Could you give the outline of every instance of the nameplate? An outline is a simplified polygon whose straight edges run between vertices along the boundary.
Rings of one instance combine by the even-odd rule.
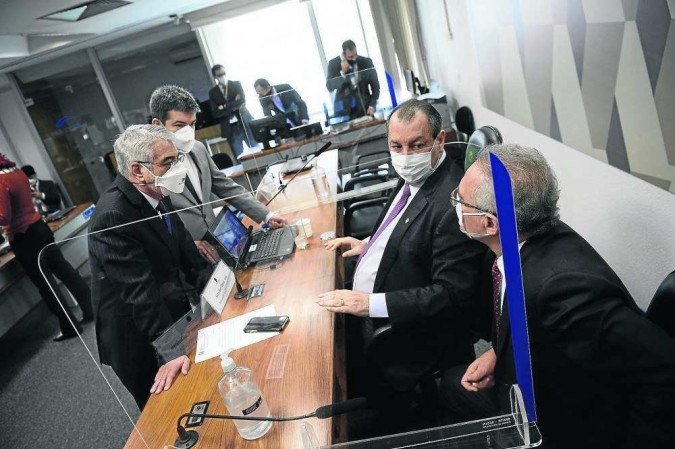
[[[201,295],[201,299],[206,302],[219,314],[221,314],[228,299],[235,283],[234,273],[223,261],[219,261]]]

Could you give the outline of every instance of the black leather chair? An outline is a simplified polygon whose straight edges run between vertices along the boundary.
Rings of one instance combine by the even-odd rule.
[[[502,135],[496,127],[486,125],[474,131],[469,138],[466,148],[464,166],[465,164],[465,171],[475,160],[478,152],[483,148],[490,145],[503,143]]]
[[[388,200],[388,196],[380,196],[382,197],[371,198],[351,203],[346,207],[344,217],[344,231],[346,236],[350,236],[359,239],[363,239],[371,235],[375,224],[384,207]]]
[[[657,290],[647,310],[646,314],[647,318],[661,327],[672,337],[675,338],[675,270],[666,277]]]
[[[234,166],[232,159],[228,154],[224,153],[214,153],[211,157],[218,169],[221,170]]]
[[[465,134],[469,136],[475,131],[475,127],[474,118],[471,110],[468,106],[463,106],[458,109],[455,114],[455,125],[458,131]]]

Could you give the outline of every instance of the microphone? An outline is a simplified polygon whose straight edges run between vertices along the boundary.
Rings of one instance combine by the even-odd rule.
[[[237,267],[242,267],[239,263],[239,258],[241,255],[236,259],[235,268],[233,271],[234,278],[237,291],[234,296],[235,299],[242,299],[248,297],[251,289],[243,289],[237,278]],[[246,238],[248,243],[244,249],[243,254],[247,254],[248,249],[250,245],[253,228],[251,225],[247,229]]]
[[[318,408],[313,412],[298,416],[284,417],[264,417],[205,414],[185,413],[180,416],[177,421],[177,430],[178,436],[174,443],[174,447],[182,449],[188,449],[192,447],[197,443],[199,436],[195,430],[188,431],[181,425],[181,421],[185,418],[191,417],[221,419],[231,419],[253,421],[262,421],[285,422],[315,417],[321,419],[325,419],[336,416],[367,407],[368,403],[366,398],[361,397],[323,406]]]
[[[332,145],[332,142],[328,142],[325,144],[315,152],[313,153],[311,158],[307,158],[307,160],[304,164],[291,178],[286,184],[282,184],[279,189],[264,205],[267,206],[282,192],[309,163],[318,157]]]

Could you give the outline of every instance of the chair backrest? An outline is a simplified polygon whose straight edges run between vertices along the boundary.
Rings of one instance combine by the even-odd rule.
[[[457,130],[466,134],[471,135],[475,130],[475,125],[473,115],[471,109],[468,107],[464,106],[459,108],[455,114],[455,123]]]
[[[354,156],[355,166],[354,168],[355,172],[368,168],[374,168],[386,163],[391,165],[391,156],[389,150],[383,150],[362,154],[358,154]]]
[[[229,155],[225,153],[216,153],[211,156],[218,169],[220,170],[231,167],[233,166],[233,162]]]
[[[465,161],[465,171],[474,162],[479,151],[486,146],[496,144],[500,144],[503,142],[501,134],[498,129],[492,126],[486,125],[473,132],[469,138],[466,146]]]
[[[661,327],[672,337],[675,338],[675,270],[666,277],[657,290],[647,310],[646,314],[647,318]]]
[[[384,196],[382,197],[372,198],[352,203],[345,209],[344,220],[344,231],[346,236],[351,236],[360,239],[370,236],[376,223],[389,198]]]

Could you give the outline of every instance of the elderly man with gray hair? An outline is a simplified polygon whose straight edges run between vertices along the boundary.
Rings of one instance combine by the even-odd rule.
[[[150,125],[133,125],[119,136],[114,145],[119,174],[100,199],[90,223],[89,247],[92,276],[92,291],[97,340],[101,363],[110,365],[142,410],[150,394],[168,390],[178,373],[187,374],[191,362],[183,352],[156,355],[152,343],[190,309],[190,304],[198,299],[196,288],[207,277],[209,265],[200,256],[195,245],[178,216],[173,213],[168,193],[180,193],[184,185],[186,172],[180,161],[184,156],[178,153],[173,143],[173,135],[162,126]]]
[[[467,420],[496,415],[504,412],[509,386],[517,383],[508,315],[499,221],[496,210],[489,154],[494,153],[505,165],[512,180],[516,212],[538,421],[546,448],[658,448],[673,447],[675,436],[675,342],[660,328],[646,319],[617,275],[587,241],[558,218],[559,189],[555,175],[545,159],[537,150],[516,145],[499,145],[485,148],[466,173],[451,198],[462,232],[487,246],[492,252],[485,264],[485,287],[482,295],[483,313],[478,328],[484,339],[492,341],[492,347],[468,366],[459,366],[445,373],[442,383],[442,393],[454,421]]]

